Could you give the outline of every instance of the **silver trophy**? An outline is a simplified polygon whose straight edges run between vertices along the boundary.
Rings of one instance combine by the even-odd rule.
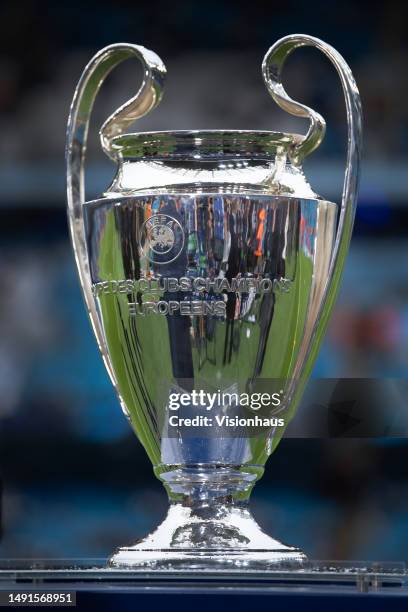
[[[111,566],[161,570],[270,569],[279,565],[300,566],[306,558],[303,552],[265,535],[252,517],[248,505],[250,493],[293,416],[309,376],[334,303],[348,248],[354,220],[361,145],[361,110],[358,90],[348,65],[335,49],[310,35],[290,35],[278,41],[268,51],[262,63],[263,79],[272,98],[284,111],[311,120],[307,135],[257,131],[192,131],[128,133],[129,125],[155,108],[161,99],[167,70],[157,54],[133,44],[114,44],[98,52],[86,67],[75,92],[69,118],[67,138],[68,207],[71,237],[83,293],[99,348],[123,410],[153,464],[154,473],[165,486],[170,502],[168,515],[150,536],[119,549],[110,560]],[[317,112],[290,98],[281,84],[283,64],[294,49],[304,46],[317,47],[332,61],[340,77],[345,97],[348,123],[348,154],[341,207],[315,194],[302,172],[302,159],[318,147],[324,137],[325,121]],[[138,93],[109,117],[100,130],[101,148],[118,165],[113,183],[98,200],[85,201],[84,168],[88,127],[94,100],[105,77],[122,61],[135,57],[142,63],[144,78]],[[261,397],[273,398],[260,408]]]

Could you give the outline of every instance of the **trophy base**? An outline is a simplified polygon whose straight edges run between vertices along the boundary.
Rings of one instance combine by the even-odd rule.
[[[154,550],[129,548],[120,548],[112,557],[109,562],[109,566],[113,568],[128,568],[133,570],[174,571],[207,571],[250,570],[265,571],[277,569],[300,569],[307,563],[307,557],[298,549],[285,547],[283,544],[281,548],[267,550],[217,549],[198,550],[182,549],[177,550],[171,549]]]
[[[120,548],[110,559],[109,566],[115,568],[127,568],[135,570],[179,571],[249,570],[266,571],[279,568],[290,569],[299,569],[307,562],[307,558],[301,550],[285,545],[265,534],[253,518],[246,505],[232,505],[225,503],[198,509],[175,504],[171,505],[167,517],[152,534],[132,546]]]

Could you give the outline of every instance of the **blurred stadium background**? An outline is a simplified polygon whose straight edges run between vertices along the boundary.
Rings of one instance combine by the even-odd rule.
[[[316,35],[335,46],[350,63],[361,92],[365,117],[364,161],[357,221],[341,295],[315,369],[314,377],[405,379],[408,371],[408,155],[407,4],[391,2],[258,1],[152,2],[73,0],[69,2],[3,2],[0,9],[0,216],[1,220],[0,369],[0,409],[1,557],[100,557],[148,532],[165,513],[166,502],[161,485],[155,481],[147,458],[123,417],[101,362],[82,301],[68,237],[65,208],[64,145],[66,120],[74,88],[84,66],[97,49],[116,41],[136,42],[156,51],[168,65],[168,86],[161,107],[137,124],[134,130],[228,128],[306,131],[306,125],[276,109],[263,86],[260,67],[265,50],[280,36],[298,31]],[[263,526],[279,539],[299,545],[314,559],[405,560],[408,544],[408,442],[403,439],[289,439],[282,441],[253,497],[253,511]],[[292,95],[315,108],[327,119],[328,131],[322,148],[307,161],[306,171],[315,189],[329,199],[340,201],[345,154],[345,115],[341,91],[335,72],[315,50],[299,50],[287,64],[287,86]],[[89,199],[102,191],[114,172],[100,151],[96,131],[106,117],[138,87],[139,67],[131,62],[112,75],[97,101],[89,157],[87,181]],[[403,411],[407,405],[405,395],[398,400]]]

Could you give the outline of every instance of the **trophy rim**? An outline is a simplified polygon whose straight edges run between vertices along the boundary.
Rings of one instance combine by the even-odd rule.
[[[111,152],[117,157],[123,159],[161,159],[178,158],[200,160],[231,157],[240,159],[251,158],[274,159],[277,155],[286,153],[292,150],[304,140],[303,136],[296,134],[272,131],[252,130],[177,130],[175,131],[156,131],[121,134],[111,139],[110,146]]]

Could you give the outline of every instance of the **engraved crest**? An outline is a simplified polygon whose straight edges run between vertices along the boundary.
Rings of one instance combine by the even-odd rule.
[[[173,246],[175,242],[175,237],[173,231],[169,225],[154,225],[151,232],[150,244],[150,248],[156,253],[161,254],[168,252]]]
[[[155,263],[162,264],[169,263],[176,259],[182,250],[184,245],[184,233],[181,224],[172,216],[165,214],[153,214],[144,222],[141,228],[140,241],[142,254]]]

